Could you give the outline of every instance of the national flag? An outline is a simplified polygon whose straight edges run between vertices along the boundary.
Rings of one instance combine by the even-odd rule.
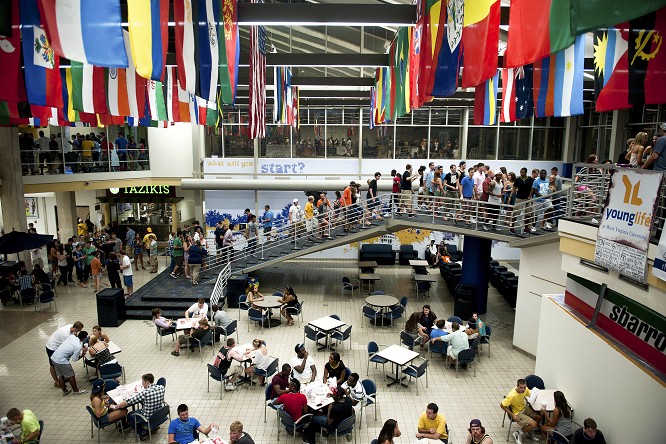
[[[425,0],[417,0],[416,9],[417,13],[416,23],[414,28],[411,33],[409,63],[410,79],[411,105],[412,109],[420,108],[423,104],[420,100],[419,84],[420,72],[420,60],[423,43],[423,36],[425,21],[425,17],[424,13],[425,7]]]
[[[595,32],[593,37],[594,59],[595,105],[595,111],[600,112],[631,108],[629,101],[628,52],[628,35],[629,23],[618,25],[617,29],[612,27],[602,31]]]
[[[74,109],[90,113],[97,113],[108,114],[106,102],[105,79],[107,75],[104,68],[90,65],[86,63],[71,61],[72,83],[72,97]]]
[[[199,82],[196,94],[210,102],[215,102],[217,93],[218,72],[219,66],[219,45],[217,31],[220,12],[220,0],[199,0],[197,43]]]
[[[60,68],[62,86],[61,91],[63,103],[63,115],[67,121],[73,123],[79,121],[78,111],[75,110],[71,99],[72,95],[72,83],[71,68]]]
[[[43,106],[49,106],[62,107],[61,82],[59,67],[59,56],[55,54],[42,26],[42,18],[36,0],[20,0],[20,13],[23,55],[23,61],[25,68],[25,78],[28,101],[32,104]]]
[[[439,54],[439,45],[441,45],[445,31],[445,27],[446,17],[445,8],[446,2],[441,0],[425,0],[424,9],[424,24],[421,54],[419,64],[419,83],[418,90],[420,103],[428,102],[432,100],[432,96],[428,94],[432,89],[435,78],[435,70],[437,65]]]
[[[19,114],[18,107],[16,102],[0,101],[0,123],[4,124],[8,124],[10,119],[19,119]]]
[[[107,93],[108,113],[113,116],[126,116],[130,115],[130,110],[128,93],[127,88],[127,70],[124,68],[106,68],[107,76]]]
[[[0,3],[0,15],[6,15],[5,18],[9,27],[8,32],[0,37],[0,66],[3,66],[0,70],[0,101],[19,102],[23,102],[27,101],[21,67],[20,48],[21,43],[20,28],[19,0],[6,0]]]
[[[191,97],[192,95],[184,90],[177,84],[178,105],[179,109],[180,121],[183,122],[187,122],[196,123],[196,119],[192,118],[193,114],[191,112],[191,105],[192,101]]]
[[[206,101],[206,110],[205,114],[206,116],[205,125],[211,128],[216,127],[218,115],[217,110],[217,105],[216,101]]]
[[[540,117],[554,116],[554,96],[556,55],[552,55],[534,63],[533,76],[533,90],[534,112],[535,117],[542,118]]]
[[[638,1],[618,0],[569,0],[570,4],[571,17],[570,20],[571,32],[576,35],[586,32],[608,27],[627,21],[635,19],[657,10],[666,6],[666,0],[642,0]]]
[[[240,45],[239,32],[237,22],[237,0],[226,0],[222,2],[222,19],[218,31],[218,37],[220,41],[219,50],[219,80],[221,92],[220,101],[225,104],[234,104],[235,100],[238,80],[238,70],[240,51]]]
[[[517,100],[516,95],[516,82],[515,80],[519,70],[522,70],[522,67],[517,69],[511,68],[505,68],[501,69],[502,87],[502,104],[500,116],[500,122],[505,123],[512,122],[517,120],[516,113],[516,105]]]
[[[376,86],[372,86],[370,90],[370,96],[369,119],[369,129],[373,129],[375,127],[376,103]]]
[[[475,88],[474,117],[474,125],[495,125],[497,121],[497,106],[498,73],[496,70],[496,74]]]
[[[121,125],[125,124],[125,118],[122,116],[114,116],[106,114],[97,114],[98,122],[98,126]]]
[[[533,66],[530,64],[516,69],[517,73],[515,79],[514,92],[515,90],[515,118],[518,120],[529,117],[532,117],[534,113],[533,96]]]
[[[438,44],[439,52],[437,56],[437,63],[434,80],[429,95],[436,97],[450,97],[456,92],[458,85],[459,73],[462,53],[461,46],[463,31],[463,24],[464,4],[463,0],[448,0],[446,8],[446,27],[443,40]]]
[[[264,138],[266,125],[265,119],[266,97],[265,93],[266,87],[266,42],[265,27],[253,25],[250,30],[249,94],[249,139]],[[263,3],[263,0],[252,0],[252,3]]]
[[[128,2],[128,24],[132,54],[132,59],[136,70],[139,75],[147,79],[162,81],[164,77],[164,70],[166,59],[168,40],[169,0],[134,0]]]
[[[198,8],[199,0],[174,0],[175,39],[176,45],[176,57],[178,69],[178,79],[180,87],[189,93],[195,93],[197,82],[197,68],[198,64],[196,60],[196,37],[194,21],[198,19]]]
[[[130,64],[126,70],[126,86],[129,108],[129,116],[140,118],[144,117],[145,110],[146,84],[146,79],[138,75],[135,70],[134,65]],[[129,58],[132,59],[132,53],[130,43],[129,33],[127,31],[123,31],[123,36],[125,44],[126,52]],[[138,119],[135,123],[138,125]]]
[[[563,117],[583,114],[583,81],[585,34],[578,36],[574,44],[566,49],[561,51],[556,54],[556,59],[557,63],[555,73],[555,78],[554,115],[558,117]]]
[[[401,27],[398,31],[395,38],[392,43],[392,48],[390,52],[390,67],[392,83],[391,95],[395,97],[392,115],[394,119],[410,112],[410,93],[409,62],[409,37],[410,27]]]
[[[628,44],[629,84],[629,102],[633,105],[666,103],[666,92],[664,88],[666,81],[666,47],[663,47],[663,39],[666,35],[666,8],[662,8],[654,13],[648,14],[630,22],[630,27]]]
[[[291,86],[292,92],[292,115],[293,115],[291,124],[293,128],[300,129],[300,91],[298,86]]]
[[[463,49],[465,52],[462,84],[463,88],[475,86],[497,74],[500,15],[500,0],[467,0],[464,6],[464,26],[462,36]]]
[[[164,99],[164,91],[162,82],[152,80],[148,80],[146,84],[148,101],[151,118],[152,120],[165,121],[167,120],[167,114]]]
[[[178,99],[178,89],[176,73],[174,67],[166,67],[166,102],[167,120],[170,122],[181,122],[180,107]]]
[[[532,63],[558,51],[565,49],[573,44],[575,35],[570,32],[570,21],[569,0],[512,0],[509,9],[509,23],[507,45],[504,55],[504,67],[513,68]]]

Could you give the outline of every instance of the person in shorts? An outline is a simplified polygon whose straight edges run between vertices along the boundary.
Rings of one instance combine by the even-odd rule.
[[[91,261],[91,273],[93,281],[94,293],[100,292],[101,288],[102,266],[100,259],[100,254],[98,250],[93,253],[93,257]]]
[[[533,410],[526,402],[526,398],[530,396],[530,391],[527,387],[525,379],[517,379],[517,385],[503,400],[500,405],[501,409],[509,416],[511,420],[516,422],[521,428],[523,436],[529,433],[536,428],[541,421],[542,415]],[[513,435],[516,444],[522,444],[522,437],[520,431],[515,431]]]
[[[129,257],[126,252],[121,252],[122,259],[120,267],[122,271],[124,283],[126,288],[125,296],[128,297],[133,294],[133,274],[131,261]]]

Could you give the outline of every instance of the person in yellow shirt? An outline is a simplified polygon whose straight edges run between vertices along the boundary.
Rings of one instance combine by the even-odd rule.
[[[517,382],[517,386],[513,389],[509,393],[500,404],[501,409],[508,414],[510,418],[518,424],[522,429],[523,434],[527,434],[537,427],[537,424],[541,422],[542,416],[533,410],[526,402],[526,398],[530,396],[530,391],[527,387],[525,379],[520,378]],[[516,430],[513,435],[516,444],[521,444],[522,440],[521,433]]]
[[[153,228],[149,227],[147,229],[147,234],[145,234],[142,240],[144,246],[145,252],[148,258],[148,262],[150,263],[150,252],[151,236],[153,236],[152,229]]]
[[[82,161],[84,168],[90,168],[92,161],[92,153],[95,146],[94,142],[92,140],[89,134],[85,136],[85,140],[81,143],[82,153]]]
[[[419,439],[426,438],[435,440],[439,440],[444,443],[448,443],[448,436],[445,416],[438,412],[439,409],[436,403],[428,403],[426,410],[419,418],[416,436]]]
[[[314,212],[315,208],[314,203],[314,197],[309,195],[308,200],[305,206],[304,210],[304,214],[306,231],[308,237],[312,237],[312,233],[316,225],[316,221]]]
[[[32,411],[28,409],[21,411],[16,408],[11,408],[7,414],[7,418],[14,424],[21,423],[21,433],[20,438],[15,438],[11,443],[36,443],[41,433],[41,430],[39,422],[36,416]]]

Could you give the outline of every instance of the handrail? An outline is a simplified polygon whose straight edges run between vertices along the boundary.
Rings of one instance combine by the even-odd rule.
[[[220,298],[224,297],[224,290],[227,286],[228,280],[231,274],[231,264],[227,263],[219,273],[212,291],[209,304],[211,312],[210,314],[211,320],[213,314],[212,310],[212,306],[219,303]]]

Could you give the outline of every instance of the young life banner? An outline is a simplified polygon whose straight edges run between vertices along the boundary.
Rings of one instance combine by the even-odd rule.
[[[649,245],[650,232],[663,177],[662,173],[645,170],[627,169],[622,168],[611,171],[610,183],[598,231],[595,249],[595,263],[604,267],[617,271],[621,274],[637,281],[645,283],[646,279],[647,250]]]
[[[652,270],[652,274],[656,277],[662,280],[666,281],[666,235],[664,235],[664,231],[662,230],[657,250]]]

